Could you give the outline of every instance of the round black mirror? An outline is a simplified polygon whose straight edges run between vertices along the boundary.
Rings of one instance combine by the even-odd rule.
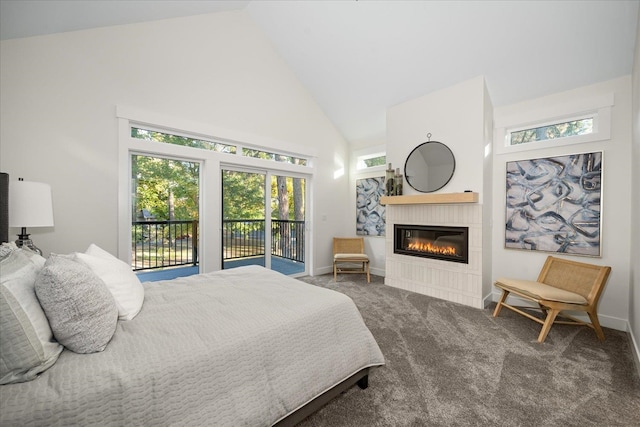
[[[448,183],[452,177],[455,169],[455,159],[451,150],[443,143],[436,141],[429,141],[423,143],[418,146],[411,152],[406,161],[404,170],[406,182],[417,191],[426,193],[435,191],[440,189]]]

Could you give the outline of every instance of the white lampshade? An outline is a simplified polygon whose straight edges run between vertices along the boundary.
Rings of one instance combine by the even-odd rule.
[[[9,227],[45,227],[54,226],[51,190],[50,184],[36,182],[24,181],[11,181],[9,184]]]

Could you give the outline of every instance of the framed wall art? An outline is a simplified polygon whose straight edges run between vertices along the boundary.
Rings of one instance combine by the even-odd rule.
[[[356,235],[384,236],[386,219],[385,216],[385,206],[380,203],[380,199],[384,194],[384,177],[376,177],[356,180]]]
[[[507,162],[506,167],[506,215],[505,248],[548,252],[597,257],[601,256],[601,216],[603,152],[595,152]]]

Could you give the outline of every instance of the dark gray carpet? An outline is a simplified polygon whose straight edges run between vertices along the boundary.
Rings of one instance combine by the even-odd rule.
[[[367,284],[364,275],[341,275],[335,284],[332,275],[300,278],[305,282],[342,292],[353,299],[385,356],[386,366],[374,370],[370,376],[368,389],[351,388],[300,424],[300,427],[327,426],[640,426],[640,380],[633,361],[630,339],[626,333],[605,328],[606,341],[600,342],[591,328],[555,324],[543,345],[536,342],[541,325],[505,309],[497,319],[492,317],[492,307],[480,310],[386,286],[381,277],[372,276],[372,283]]]

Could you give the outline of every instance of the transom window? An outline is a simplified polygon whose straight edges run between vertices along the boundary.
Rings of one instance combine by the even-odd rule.
[[[171,144],[196,148],[207,150],[235,154],[237,149],[237,146],[218,142],[171,134],[153,130],[131,127],[131,137],[139,139]]]
[[[614,97],[612,92],[585,97],[568,97],[564,100],[545,104],[534,109],[508,108],[494,116],[494,142],[493,146],[497,155],[572,145],[592,142],[609,140],[611,133],[611,110],[614,105]]]
[[[372,168],[378,166],[382,166],[386,165],[386,153],[374,153],[372,154],[362,155],[357,157],[357,162],[356,167],[358,170]]]
[[[308,159],[296,157],[286,154],[264,151],[259,149],[249,148],[223,142],[168,133],[156,130],[132,126],[131,129],[131,137],[137,139],[177,145],[224,153],[233,154],[291,164],[303,166],[308,166]]]
[[[254,149],[248,148],[242,148],[242,155],[249,157],[271,160],[279,162],[293,164],[298,165],[307,166],[307,159],[299,158],[291,156]]]
[[[575,136],[592,134],[594,131],[594,119],[596,116],[595,114],[587,117],[574,119],[548,124],[517,130],[513,130],[509,132],[508,141],[508,145],[516,145]]]

